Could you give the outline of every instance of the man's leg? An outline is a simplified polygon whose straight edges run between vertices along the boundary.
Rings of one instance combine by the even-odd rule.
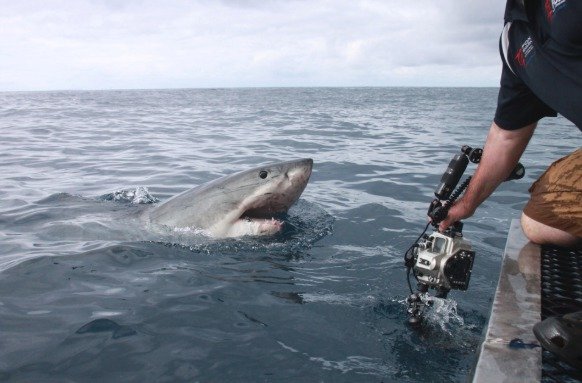
[[[524,213],[521,215],[521,223],[523,231],[529,240],[537,244],[551,244],[563,247],[573,248],[582,247],[582,239],[562,230],[546,225],[531,218]]]
[[[540,244],[552,244],[565,247],[576,247],[582,245],[582,149],[578,149],[571,154],[553,163],[532,186],[529,190],[531,194],[530,199],[524,208],[521,221],[523,230],[527,237],[533,242]]]

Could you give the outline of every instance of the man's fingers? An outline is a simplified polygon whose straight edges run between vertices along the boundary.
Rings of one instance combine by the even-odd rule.
[[[443,232],[450,226],[450,222],[449,224],[448,220],[443,220],[445,221],[441,221],[441,223],[439,225],[439,232]]]

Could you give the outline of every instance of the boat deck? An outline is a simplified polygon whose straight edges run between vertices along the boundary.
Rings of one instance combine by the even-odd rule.
[[[473,376],[473,383],[492,382],[575,382],[582,381],[582,374],[565,364],[560,362],[549,352],[543,351],[532,331],[534,324],[547,317],[582,310],[582,252],[552,247],[541,247],[528,241],[521,229],[519,220],[513,220],[509,232],[501,268],[499,280],[484,341],[481,346],[479,358]]]

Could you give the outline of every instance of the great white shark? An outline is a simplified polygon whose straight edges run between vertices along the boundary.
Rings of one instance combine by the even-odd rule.
[[[299,198],[306,186],[312,173],[313,160],[309,158],[268,164],[217,179],[184,192],[174,197],[145,213],[150,223],[176,229],[198,229],[213,237],[222,238],[250,235],[254,236],[275,234],[283,228],[283,222],[276,218],[288,210]]]

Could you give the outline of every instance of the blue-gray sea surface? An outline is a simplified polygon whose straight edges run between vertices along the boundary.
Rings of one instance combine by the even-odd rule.
[[[444,169],[462,145],[482,146],[495,109],[497,89],[397,88],[310,88],[302,89],[235,89],[0,93],[0,381],[19,382],[441,382],[466,381],[475,363],[489,315],[510,220],[518,217],[527,197],[527,188],[551,162],[580,146],[579,131],[563,118],[546,119],[540,125],[522,160],[528,171],[524,179],[506,183],[465,224],[464,232],[477,254],[468,292],[453,292],[430,310],[424,332],[411,331],[405,324],[407,288],[402,256],[425,226],[427,209]],[[276,237],[217,240],[180,232],[151,233],[137,217],[139,212],[182,191],[227,174],[266,163],[306,157],[314,158],[314,173],[299,203],[289,211],[285,231]]]

